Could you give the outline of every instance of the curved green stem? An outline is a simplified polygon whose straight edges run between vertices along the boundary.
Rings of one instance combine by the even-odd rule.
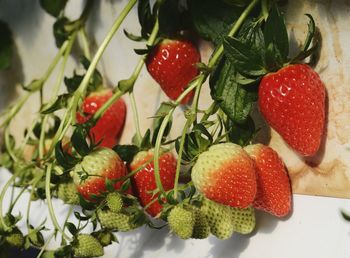
[[[55,235],[55,233],[52,233],[48,238],[45,243],[42,247],[39,253],[36,258],[40,258],[45,251],[47,247],[51,241],[52,239]]]
[[[13,201],[10,206],[9,209],[8,213],[11,213],[19,199],[22,195],[27,189],[27,185],[26,187],[23,187],[19,193]],[[14,190],[14,187],[13,188]]]
[[[6,127],[4,134],[5,138],[5,144],[6,150],[10,156],[11,158],[15,163],[18,162],[18,159],[15,153],[14,154],[13,146],[11,146],[10,132],[9,127]]]
[[[82,48],[83,48],[84,55],[87,59],[91,60],[91,53],[90,51],[88,39],[86,31],[84,27],[81,28],[79,33],[82,44]]]
[[[175,177],[174,188],[174,194],[175,200],[177,197],[178,187],[181,164],[184,147],[186,136],[186,134],[191,125],[193,121],[190,119],[188,119],[185,124],[184,128],[183,128],[179,146],[178,157],[177,161]]]
[[[29,98],[30,97],[32,93],[30,92],[28,92],[10,109],[9,114],[0,125],[0,129],[1,128],[8,124],[12,118],[14,118],[19,111]]]
[[[15,180],[17,176],[16,174],[13,174],[9,180],[7,182],[1,191],[0,196],[0,224],[2,225],[3,229],[5,232],[10,230],[11,229],[6,223],[4,220],[3,213],[3,201],[6,193],[8,189]]]
[[[142,141],[142,136],[140,128],[139,118],[138,114],[137,107],[134,94],[133,91],[129,93],[132,110],[133,114],[134,124],[136,132],[136,138],[138,143],[141,143]]]
[[[68,237],[62,228],[61,228],[55,215],[55,213],[52,202],[51,195],[50,183],[52,170],[52,164],[49,164],[46,169],[45,191],[50,218],[56,230],[58,230],[67,241],[71,241],[70,237]]]
[[[92,60],[90,65],[79,87],[75,93],[72,100],[72,107],[70,111],[71,113],[73,124],[75,124],[76,120],[76,113],[79,101],[84,95],[90,80],[90,79],[94,72],[97,65],[109,43],[120,26],[128,14],[134,6],[138,0],[129,0],[128,4],[124,8],[114,23],[111,29],[101,44],[94,57]]]

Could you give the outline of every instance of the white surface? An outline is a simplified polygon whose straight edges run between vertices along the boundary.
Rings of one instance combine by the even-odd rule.
[[[282,221],[265,214],[259,213],[257,217],[257,228],[254,234],[247,236],[234,235],[230,240],[220,241],[212,237],[207,240],[194,240],[182,241],[170,235],[167,228],[159,231],[143,228],[130,233],[117,233],[120,243],[107,248],[105,257],[115,258],[160,257],[208,257],[256,258],[260,257],[273,258],[350,258],[350,223],[345,222],[340,215],[340,209],[350,210],[350,200],[341,199],[303,196],[294,196],[294,210],[291,217]],[[6,89],[7,94],[0,93],[0,108],[6,104],[11,89],[8,85],[17,79],[27,83],[32,79],[41,75],[56,52],[53,41],[51,28],[53,19],[42,12],[38,6],[38,1],[2,0],[0,4],[0,18],[9,21],[14,32],[20,57],[18,61],[22,70],[13,70],[13,76],[5,77],[0,73],[0,89]],[[129,41],[120,32],[113,40],[110,46],[107,50],[100,68],[109,80],[114,84],[120,79],[124,79],[129,75],[137,61],[137,57],[133,52]],[[119,10],[121,5],[120,1],[111,1],[102,1],[97,7],[93,22],[88,23],[99,43],[111,25]],[[34,223],[39,223],[46,217],[46,206],[42,201],[32,206]],[[147,89],[137,86],[137,93],[147,90],[151,97],[158,93],[153,81],[143,72],[141,79],[143,86],[151,85]],[[135,33],[139,31],[135,11],[122,26]],[[58,200],[55,204],[56,212],[61,219],[65,217],[67,207]],[[80,1],[70,1],[70,14],[77,15],[75,11],[80,9]],[[9,176],[8,171],[0,169],[0,190]],[[124,142],[133,133],[130,129],[131,119],[130,114],[128,117],[126,133],[123,138]],[[139,98],[139,105],[144,107],[156,104],[147,98]],[[16,207],[16,211],[24,212],[26,205],[25,197]],[[71,76],[74,63],[71,59],[66,74]],[[35,112],[35,107],[28,107],[26,112]],[[144,125],[150,122],[146,117],[142,117]]]

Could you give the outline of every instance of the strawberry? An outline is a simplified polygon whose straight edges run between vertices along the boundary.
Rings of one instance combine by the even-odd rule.
[[[231,237],[233,233],[233,222],[231,216],[231,211],[229,206],[223,205],[215,202],[205,198],[204,197],[201,208],[201,212],[205,215],[210,228],[210,232],[219,239],[225,240]]]
[[[180,238],[183,239],[187,239],[191,238],[195,224],[196,220],[196,217],[194,212],[190,210],[180,206],[175,206],[170,212],[168,215],[167,219],[169,224],[170,229]]]
[[[117,144],[117,140],[121,133],[124,126],[126,114],[126,105],[123,99],[120,99],[112,105],[107,110],[104,114],[90,130],[90,136],[96,143],[100,142],[100,147],[108,147],[110,148]],[[87,122],[96,111],[106,102],[111,98],[113,94],[111,90],[105,90],[92,93],[87,97],[85,98],[81,108],[83,113],[82,115],[79,111],[76,116],[77,116],[77,122],[81,124]]]
[[[244,150],[238,145],[231,143],[222,143],[210,147],[209,150],[200,154],[197,161],[192,169],[192,175],[191,175],[194,186],[207,198],[216,202],[234,207],[244,208],[250,205],[253,201],[256,194],[257,186],[255,170],[253,162]]]
[[[291,211],[291,188],[288,174],[282,161],[276,152],[270,147],[259,144],[244,147],[254,161],[256,166],[258,187],[256,198],[254,202],[254,207],[261,209],[278,217],[286,216]]]
[[[93,199],[91,195],[99,196],[106,191],[105,183],[106,179],[115,180],[121,177],[126,175],[126,168],[123,161],[121,159],[118,154],[111,149],[105,148],[99,148],[83,158],[81,162],[77,164],[71,172],[71,175],[79,193],[86,199],[92,201]],[[119,189],[122,183],[121,181],[114,183],[114,188]]]
[[[200,55],[193,43],[187,40],[175,40],[165,39],[158,44],[149,54],[146,61],[147,70],[154,79],[157,82],[168,97],[173,100],[177,99],[182,92],[184,91],[188,84],[194,77],[198,75],[199,71],[195,65],[196,63],[200,62]],[[182,105],[187,103],[193,98],[193,91],[182,100]]]
[[[22,248],[24,244],[25,240],[22,232],[16,227],[12,230],[12,232],[8,234],[5,238],[5,240],[9,245],[13,247]]]
[[[109,193],[106,197],[106,204],[109,209],[113,212],[117,212],[116,213],[121,211],[123,206],[123,202],[122,198],[120,194],[116,192],[112,192],[114,193]]]
[[[291,147],[303,156],[313,156],[319,149],[324,131],[325,123],[325,99],[326,93],[325,88],[318,74],[307,65],[303,64],[288,65],[274,73],[270,73],[264,76],[259,87],[259,98],[258,102],[260,111],[271,127],[275,129]]]
[[[254,229],[256,224],[255,213],[255,212],[254,208],[250,206],[250,207],[244,209],[234,208],[230,208],[232,221],[233,221],[233,230],[236,232],[243,234],[247,234],[251,233]]]
[[[73,247],[74,257],[96,257],[103,256],[104,252],[103,247],[99,241],[94,237],[90,235],[86,234],[79,234],[76,238],[73,244]]]
[[[129,214],[125,214],[120,212],[119,213],[113,212],[110,210],[98,210],[97,215],[99,221],[102,227],[107,228],[105,229],[117,230],[123,232],[127,232],[137,228],[139,226],[138,225],[132,222],[134,218],[134,216]]]
[[[153,195],[152,191],[157,189],[154,172],[154,164],[152,160],[154,155],[152,149],[148,151],[142,151],[137,154],[130,165],[131,170],[135,170],[139,168],[149,162],[144,168],[139,171],[132,177],[132,181],[134,188],[134,192],[138,197],[142,206],[146,206],[153,200],[157,198],[158,194]],[[160,175],[162,184],[165,191],[172,189],[174,186],[176,167],[177,162],[173,154],[169,152],[164,152],[160,157],[159,163]],[[156,201],[148,207],[146,211],[153,217],[161,212],[162,206],[158,201]]]

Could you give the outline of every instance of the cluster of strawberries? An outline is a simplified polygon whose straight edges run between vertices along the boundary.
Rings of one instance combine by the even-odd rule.
[[[249,145],[243,148],[233,143],[217,143],[199,155],[191,172],[192,183],[203,198],[200,207],[191,207],[186,204],[175,206],[166,217],[173,232],[183,239],[192,237],[197,238],[207,237],[210,232],[222,239],[230,237],[233,231],[248,233],[252,231],[255,225],[254,208],[263,210],[278,217],[283,217],[289,214],[292,204],[290,179],[282,160],[272,148],[261,144]],[[275,73],[266,74],[260,82],[258,105],[267,122],[274,128],[295,151],[304,156],[311,156],[316,154],[321,145],[325,121],[325,89],[318,75],[308,66],[303,64],[287,65]],[[117,180],[128,175],[128,170],[137,172],[131,177],[134,195],[138,197],[140,203],[152,217],[159,216],[164,206],[157,200],[158,193],[154,173],[153,150],[142,151],[138,153],[127,167],[115,151],[111,149],[115,144],[123,128],[126,112],[125,102],[121,99],[111,106],[89,132],[96,141],[100,141],[100,146],[81,161],[73,170],[71,174],[79,192],[86,200],[91,200],[90,196],[106,192],[106,178],[118,181],[114,183],[114,189],[119,189],[123,182]],[[164,40],[155,47],[147,58],[147,68],[151,75],[159,84],[168,97],[174,100],[185,90],[187,85],[199,72],[195,64],[200,61],[199,52],[193,44],[186,40]],[[77,114],[78,123],[85,123],[113,94],[109,89],[87,96],[82,106],[83,115]],[[161,181],[165,191],[173,189],[174,185],[177,160],[171,152],[165,152],[160,156],[159,163]],[[106,228],[118,228],[121,232],[136,228],[125,222],[131,219],[110,209],[97,215]],[[78,171],[83,171],[89,175],[87,180],[82,181]],[[191,100],[193,93],[189,93],[182,102],[186,104]],[[220,222],[235,217],[228,222]],[[191,225],[184,228],[182,224]]]

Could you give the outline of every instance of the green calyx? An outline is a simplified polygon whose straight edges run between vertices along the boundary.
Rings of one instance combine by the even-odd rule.
[[[81,234],[76,237],[75,242],[73,245],[73,252],[76,257],[99,257],[103,255],[104,253],[103,247],[99,241],[97,239],[90,235],[86,234]]]

